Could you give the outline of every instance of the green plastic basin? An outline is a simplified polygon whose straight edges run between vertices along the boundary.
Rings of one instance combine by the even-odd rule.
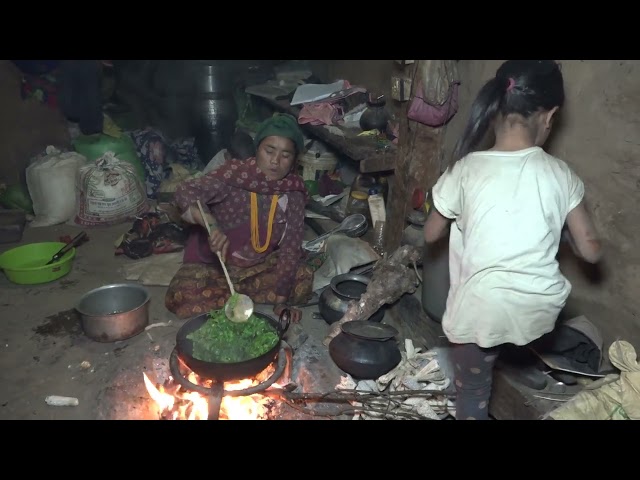
[[[77,251],[74,247],[59,260],[49,265],[44,265],[66,244],[61,242],[43,242],[41,243],[32,243],[11,249],[0,255],[0,267],[11,282],[18,284],[41,284],[54,281],[66,275],[70,272]]]

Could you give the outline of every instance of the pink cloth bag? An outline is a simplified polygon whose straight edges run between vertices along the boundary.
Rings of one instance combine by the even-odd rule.
[[[454,116],[458,109],[458,92],[459,82],[454,82],[450,84],[448,96],[444,103],[440,105],[430,103],[428,100],[424,99],[424,95],[422,85],[418,88],[408,110],[408,119],[424,124],[431,127],[439,127],[445,124]]]

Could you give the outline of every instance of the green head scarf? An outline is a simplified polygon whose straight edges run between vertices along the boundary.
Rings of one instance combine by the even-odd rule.
[[[304,148],[304,138],[296,119],[292,115],[280,113],[276,113],[271,117],[262,122],[258,128],[255,135],[254,141],[256,149],[264,138],[271,136],[278,136],[288,138],[293,141],[298,154],[302,153]]]

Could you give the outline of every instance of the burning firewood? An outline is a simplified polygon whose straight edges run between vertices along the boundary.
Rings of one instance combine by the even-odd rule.
[[[356,320],[366,320],[385,304],[393,303],[406,293],[414,293],[418,285],[418,279],[415,265],[421,257],[421,253],[416,247],[405,245],[396,250],[393,254],[378,262],[373,269],[373,274],[366,291],[358,301],[351,301],[345,313],[341,319],[333,324],[329,333],[323,342],[327,347],[331,340],[340,333],[342,324]]]

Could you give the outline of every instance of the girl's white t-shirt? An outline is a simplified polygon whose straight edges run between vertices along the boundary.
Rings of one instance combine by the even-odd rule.
[[[452,343],[474,343],[486,348],[506,343],[525,345],[553,330],[558,316],[571,290],[571,283],[561,274],[556,257],[563,227],[568,213],[583,201],[584,184],[565,162],[548,154],[540,146],[512,152],[490,151],[474,152],[457,162],[442,175],[432,190],[433,206],[444,216],[453,220],[450,235],[450,289],[442,322],[443,330]]]

